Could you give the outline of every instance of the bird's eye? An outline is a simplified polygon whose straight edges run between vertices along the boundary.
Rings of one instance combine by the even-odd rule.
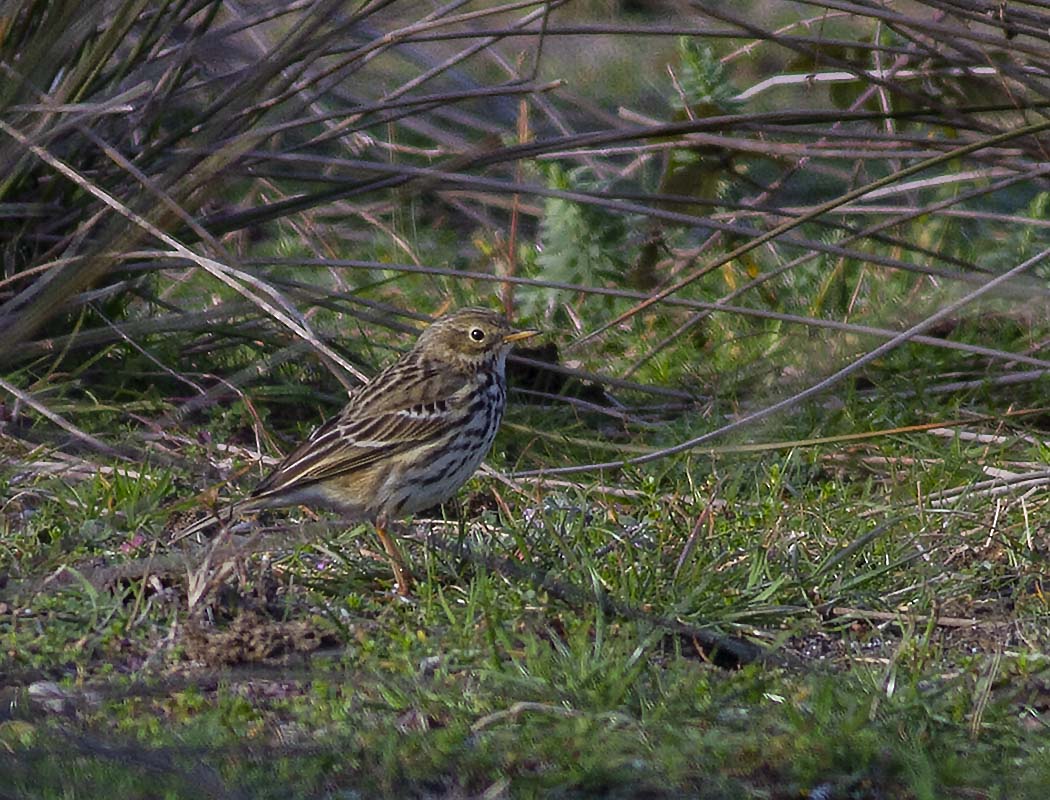
[[[470,332],[470,337],[476,342],[480,342],[484,340],[486,335],[484,331],[480,328],[474,327]]]

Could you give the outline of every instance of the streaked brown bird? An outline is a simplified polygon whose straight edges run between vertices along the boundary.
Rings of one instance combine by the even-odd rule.
[[[422,332],[413,348],[367,383],[353,390],[343,411],[319,427],[260,482],[249,498],[233,507],[236,512],[299,504],[332,509],[349,518],[372,520],[391,563],[400,595],[409,594],[411,577],[387,528],[389,520],[408,516],[449,499],[471,477],[491,447],[503,415],[506,401],[505,361],[512,344],[537,334],[536,330],[515,330],[500,314],[481,308],[464,308],[441,317]]]

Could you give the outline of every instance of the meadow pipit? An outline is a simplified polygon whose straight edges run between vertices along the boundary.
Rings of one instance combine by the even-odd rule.
[[[444,315],[424,330],[411,350],[364,385],[353,390],[343,411],[316,429],[307,440],[292,451],[255,489],[250,498],[235,506],[236,511],[300,504],[332,509],[350,518],[372,520],[392,566],[400,595],[408,594],[411,577],[387,528],[388,520],[413,514],[447,500],[470,478],[492,445],[506,405],[505,361],[512,344],[539,333],[533,330],[514,330],[502,316],[484,309],[467,308]]]

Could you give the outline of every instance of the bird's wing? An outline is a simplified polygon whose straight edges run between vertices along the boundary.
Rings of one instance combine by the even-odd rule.
[[[321,426],[303,443],[287,456],[253,491],[253,497],[272,495],[357,471],[378,461],[438,439],[447,432],[453,412],[452,406],[453,396],[467,385],[467,377],[446,368],[417,364],[410,370],[387,370],[352,394],[346,409]]]

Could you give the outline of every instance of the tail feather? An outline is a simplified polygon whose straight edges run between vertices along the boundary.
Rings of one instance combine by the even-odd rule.
[[[172,543],[188,537],[197,535],[213,529],[230,530],[231,527],[243,513],[253,510],[255,507],[251,500],[235,502],[218,511],[210,510],[206,516],[172,532],[170,539]]]

